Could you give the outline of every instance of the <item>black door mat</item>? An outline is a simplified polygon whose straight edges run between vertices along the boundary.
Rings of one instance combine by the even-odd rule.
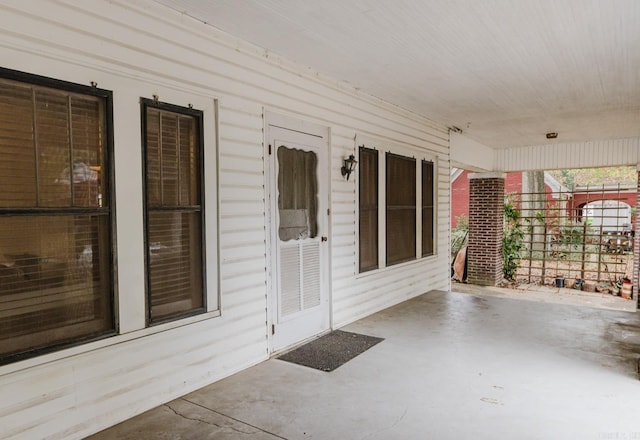
[[[312,341],[278,357],[278,359],[309,367],[328,372],[332,371],[385,339],[337,330]]]

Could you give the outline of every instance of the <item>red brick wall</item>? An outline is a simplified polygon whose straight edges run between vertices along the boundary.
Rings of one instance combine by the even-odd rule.
[[[467,255],[468,269],[468,283],[486,286],[496,286],[502,279],[502,246],[505,179],[494,172],[485,174],[478,174],[469,179],[470,187],[469,210],[469,230]]]
[[[504,188],[505,193],[520,193],[522,190],[522,172],[512,172],[506,174],[505,183],[505,190]]]

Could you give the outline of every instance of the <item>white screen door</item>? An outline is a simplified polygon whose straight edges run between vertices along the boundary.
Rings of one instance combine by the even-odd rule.
[[[329,328],[329,301],[327,277],[328,267],[327,217],[328,197],[327,159],[328,149],[326,136],[296,130],[273,125],[268,125],[268,133],[270,149],[270,185],[272,261],[271,274],[272,309],[271,313],[272,327],[272,349],[276,351],[323,332]]]

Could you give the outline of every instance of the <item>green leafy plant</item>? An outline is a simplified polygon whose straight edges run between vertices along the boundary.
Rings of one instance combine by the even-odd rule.
[[[558,238],[558,242],[561,244],[574,244],[572,245],[582,244],[584,238],[583,227],[578,225],[573,225],[569,225],[563,226],[559,229]]]
[[[504,224],[502,244],[502,251],[503,273],[504,278],[512,281],[515,280],[516,273],[519,266],[521,256],[520,253],[523,247],[523,241],[524,235],[520,221],[521,213],[511,202],[506,201],[504,205]]]

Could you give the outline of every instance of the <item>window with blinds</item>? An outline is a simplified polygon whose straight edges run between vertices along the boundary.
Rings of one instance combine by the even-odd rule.
[[[378,151],[364,147],[360,147],[359,152],[359,272],[364,272],[376,269],[378,268]]]
[[[142,99],[142,110],[144,144],[146,263],[148,322],[152,324],[203,312],[205,308],[204,276],[203,191],[203,160],[202,111]]]
[[[414,159],[390,153],[386,153],[386,262],[387,266],[415,259],[416,255],[416,160]]]
[[[435,221],[434,214],[434,165],[432,161],[427,161],[423,160],[422,163],[422,256],[430,256],[434,254],[434,225]]]
[[[0,362],[5,363],[115,333],[113,290],[112,210],[111,201],[111,92],[8,70],[0,68]]]

